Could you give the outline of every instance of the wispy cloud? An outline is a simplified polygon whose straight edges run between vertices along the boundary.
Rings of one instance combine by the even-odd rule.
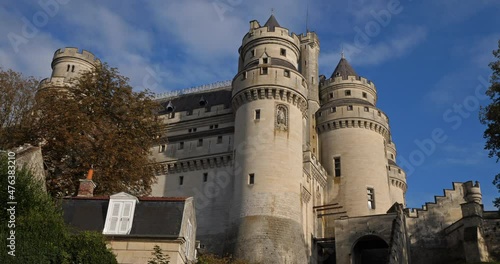
[[[403,27],[391,36],[386,38],[386,40],[380,40],[376,42],[368,38],[369,44],[365,46],[355,44],[355,42],[347,42],[342,45],[346,56],[353,65],[378,65],[390,60],[401,57],[409,53],[426,39],[427,32],[424,28],[416,26],[408,26],[403,28]],[[320,54],[320,66],[324,69],[330,68],[338,62],[340,58],[341,50],[336,50],[338,51]]]
[[[475,166],[485,162],[488,160],[487,153],[484,149],[484,145],[481,141],[476,143],[465,143],[460,145],[452,144],[447,144],[442,146],[441,149],[444,155],[436,160],[436,163],[441,166]]]

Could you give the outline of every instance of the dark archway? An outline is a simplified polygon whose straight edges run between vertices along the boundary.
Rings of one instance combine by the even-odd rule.
[[[373,235],[368,235],[360,238],[354,245],[352,252],[352,264],[384,264],[388,263],[389,257],[389,246],[384,240],[377,236]]]

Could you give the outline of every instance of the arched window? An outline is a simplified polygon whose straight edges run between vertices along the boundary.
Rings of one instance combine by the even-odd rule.
[[[373,235],[364,236],[357,240],[353,247],[351,257],[352,255],[352,264],[383,264],[388,263],[389,259],[389,248],[387,243],[381,238],[377,236]]]

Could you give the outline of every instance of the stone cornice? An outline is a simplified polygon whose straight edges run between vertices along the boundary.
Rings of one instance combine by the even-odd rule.
[[[186,159],[174,160],[156,163],[155,165],[161,168],[155,172],[157,176],[190,171],[201,170],[205,170],[217,167],[222,167],[229,166],[233,160],[233,156],[231,152],[227,152],[216,155],[202,156]]]
[[[306,98],[299,93],[291,89],[280,87],[259,86],[255,86],[243,90],[234,95],[232,99],[232,105],[234,110],[235,110],[244,104],[256,100],[261,100],[268,99],[282,101],[294,105],[302,111],[303,115],[307,114],[306,113],[307,107],[307,103]]]
[[[343,118],[341,119],[337,119],[330,121],[324,122],[318,125],[317,128],[319,134],[323,133],[323,132],[332,130],[348,128],[360,128],[369,129],[378,133],[385,137],[388,142],[390,138],[390,132],[388,128],[376,121],[362,118]]]

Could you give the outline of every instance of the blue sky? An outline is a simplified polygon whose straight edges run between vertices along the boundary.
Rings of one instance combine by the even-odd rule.
[[[409,173],[407,199],[408,207],[419,207],[426,202],[433,201],[433,195],[442,195],[442,188],[452,188],[451,181],[480,180],[486,209],[494,210],[491,202],[498,194],[492,183],[494,175],[500,172],[500,166],[487,156],[482,135],[484,128],[478,121],[479,106],[489,104],[483,94],[491,72],[487,65],[493,58],[491,53],[500,38],[500,3],[496,1],[481,1],[443,0],[437,1],[355,0],[341,1],[295,0],[286,1],[270,0],[199,0],[134,2],[130,1],[22,0],[11,0],[0,3],[0,66],[38,77],[47,77],[51,74],[50,64],[53,53],[58,48],[72,46],[89,50],[130,78],[131,84],[139,89],[146,87],[156,92],[163,92],[232,79],[237,69],[237,51],[242,38],[249,28],[249,21],[255,19],[264,24],[273,9],[280,24],[299,34],[306,31],[306,8],[309,1],[309,17],[308,28],[318,34],[321,41],[320,72],[329,77],[339,60],[342,48],[357,73],[374,81],[378,90],[378,105],[390,118],[393,139],[398,148],[398,160]]]

